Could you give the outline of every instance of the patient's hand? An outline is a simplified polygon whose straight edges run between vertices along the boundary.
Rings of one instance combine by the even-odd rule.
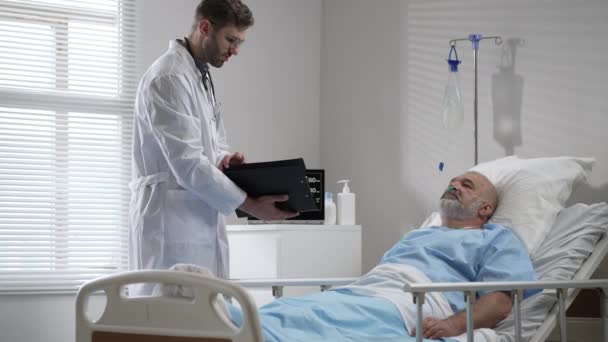
[[[438,339],[444,337],[458,336],[462,333],[456,323],[448,319],[443,320],[432,317],[427,317],[423,322],[423,334],[424,338],[433,339]],[[412,336],[415,336],[415,329],[412,329]]]
[[[493,328],[501,321],[507,317],[511,310],[512,306],[512,300],[509,292],[493,292],[482,296],[473,304],[472,312],[474,328]],[[463,310],[443,320],[432,317],[426,318],[423,322],[423,337],[428,338],[436,339],[443,337],[451,337],[460,335],[466,332],[467,324],[466,311]],[[412,336],[416,333],[413,331]]]

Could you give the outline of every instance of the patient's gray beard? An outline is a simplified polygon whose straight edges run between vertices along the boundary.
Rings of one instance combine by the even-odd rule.
[[[471,203],[470,207],[464,207],[462,203],[455,199],[444,198],[440,200],[440,214],[442,218],[458,220],[464,220],[473,218],[477,217],[478,212],[483,204],[483,200],[477,199]]]

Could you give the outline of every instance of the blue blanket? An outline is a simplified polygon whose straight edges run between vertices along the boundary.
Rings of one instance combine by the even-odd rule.
[[[276,341],[404,341],[415,341],[415,337],[409,336],[404,323],[398,310],[392,303],[383,298],[363,296],[344,289],[339,289],[300,297],[278,299],[260,308],[259,313],[264,336],[267,342]],[[242,323],[242,314],[239,308],[227,303],[233,322],[239,327]],[[442,339],[441,341],[455,341],[452,339]],[[425,339],[424,342],[438,341]]]

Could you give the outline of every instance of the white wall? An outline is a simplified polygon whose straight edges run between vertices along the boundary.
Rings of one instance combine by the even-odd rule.
[[[363,258],[363,268],[365,272],[375,264],[381,255],[399,237],[405,215],[404,208],[415,206],[415,201],[405,201],[405,195],[414,191],[404,182],[409,171],[402,163],[404,153],[405,109],[407,105],[405,63],[407,51],[405,29],[406,10],[404,1],[396,0],[371,1],[367,0],[325,0],[323,8],[323,24],[321,70],[321,164],[326,170],[327,190],[337,192],[341,188],[334,182],[344,178],[352,180],[351,189],[356,193],[357,223],[362,224]]]
[[[605,43],[608,30],[608,2],[599,0],[578,1],[428,0],[395,1],[325,0],[323,10],[321,128],[321,164],[329,170],[329,180],[345,177],[354,178],[353,188],[358,195],[358,221],[364,226],[363,247],[363,269],[367,270],[376,264],[381,255],[409,228],[417,226],[428,213],[435,209],[440,195],[450,178],[473,165],[473,140],[472,136],[473,90],[472,53],[468,41],[458,45],[459,56],[464,60],[461,70],[466,117],[463,129],[449,132],[441,127],[441,104],[448,73],[446,61],[450,39],[464,37],[473,32],[502,36],[504,44],[496,47],[492,41],[482,42],[479,57],[479,94],[480,162],[491,160],[513,153],[525,157],[564,155],[593,156],[598,159],[591,178],[591,187],[579,189],[574,196],[575,200],[594,202],[608,200],[608,96],[608,69],[605,64],[608,48]],[[518,117],[521,124],[510,135],[498,129],[500,119]],[[501,60],[504,46],[514,53],[515,59]],[[446,166],[442,174],[437,167],[442,160]]]
[[[246,42],[241,46],[239,55],[233,57],[223,68],[212,70],[218,98],[223,104],[223,112],[231,146],[236,151],[242,151],[250,162],[299,157],[303,157],[309,168],[319,168],[319,90],[321,10],[321,0],[308,1],[286,0],[246,0],[254,15],[255,25],[247,31]],[[147,0],[139,2],[141,9],[142,64],[147,66],[166,50],[170,40],[186,35],[190,28],[195,7],[200,0]]]
[[[243,151],[250,161],[257,161],[286,158],[303,157],[310,168],[319,168],[319,112],[321,0],[308,1],[286,0],[248,0],[248,4],[254,13],[255,25],[248,31],[247,41],[242,47],[240,53],[221,69],[213,71],[218,96],[224,105],[224,115],[231,145],[236,150]],[[74,340],[74,294],[68,295],[0,296],[0,342],[31,342],[36,341],[65,342]],[[146,67],[168,48],[169,40],[182,36],[189,30],[197,0],[147,0],[137,2],[140,19],[141,63]]]
[[[466,116],[464,129],[451,133],[440,127],[441,100],[447,77],[447,66],[444,61],[450,48],[447,44],[450,38],[466,36],[469,32],[479,32],[489,35],[502,35],[504,44],[497,46],[491,41],[482,42],[479,54],[479,88],[480,161],[490,160],[513,153],[524,157],[561,155],[594,156],[598,161],[591,176],[591,183],[595,190],[588,189],[577,196],[585,201],[608,200],[608,146],[605,128],[608,124],[607,76],[608,70],[605,66],[605,56],[608,51],[605,35],[608,30],[608,1],[497,1],[467,0],[463,1],[410,1],[408,11],[410,52],[407,62],[410,80],[407,95],[409,99],[406,159],[408,163],[422,166],[412,169],[411,183],[420,182],[431,186],[422,199],[426,205],[434,204],[444,185],[454,174],[469,167],[473,161],[472,128],[472,115]],[[466,42],[457,46],[463,60],[462,75],[465,112],[473,113],[473,74],[471,44]],[[514,126],[511,135],[500,129],[502,120],[509,120],[519,116],[520,124]],[[443,173],[434,172],[439,161],[444,161],[447,166]]]
[[[227,65],[213,73],[218,94],[225,110],[224,115],[231,145],[234,149],[245,153],[249,161],[264,161],[288,158],[303,157],[308,168],[320,168],[319,101],[320,69],[321,0],[306,1],[292,0],[248,0],[256,21],[238,55]]]

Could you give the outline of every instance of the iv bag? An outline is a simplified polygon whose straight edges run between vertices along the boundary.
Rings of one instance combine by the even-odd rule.
[[[462,126],[464,117],[464,108],[461,96],[458,73],[454,72],[450,72],[447,85],[445,91],[443,102],[443,124],[445,128],[458,128]]]
[[[455,60],[451,59],[451,53],[452,51],[456,52],[453,46],[450,52],[450,56],[447,61],[450,67],[449,69],[448,82],[446,86],[445,91],[442,108],[443,112],[443,123],[444,127],[450,129],[462,127],[464,116],[464,108],[461,96],[460,87],[460,83],[458,71],[458,65],[460,62],[457,58],[457,54]]]

